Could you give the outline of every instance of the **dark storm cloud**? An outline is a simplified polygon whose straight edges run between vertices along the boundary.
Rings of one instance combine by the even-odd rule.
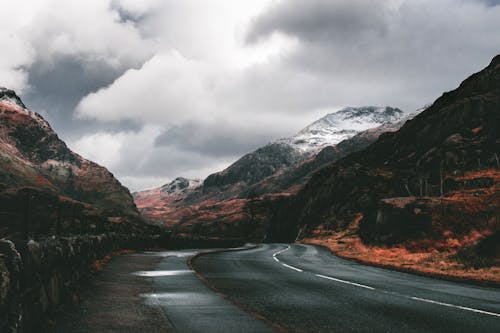
[[[160,147],[175,147],[179,150],[202,154],[208,157],[224,157],[233,156],[254,150],[266,142],[261,139],[259,135],[247,136],[232,132],[223,127],[205,126],[192,123],[181,126],[174,126],[168,129],[158,136],[155,142],[155,146]]]
[[[285,70],[302,73],[314,85],[321,82],[317,89],[307,89],[301,97],[302,101],[312,101],[316,107],[327,107],[328,103],[347,104],[387,104],[400,106],[409,111],[430,102],[443,91],[452,89],[468,75],[486,65],[499,50],[498,45],[492,41],[497,39],[500,25],[499,7],[488,7],[472,0],[424,2],[407,1],[399,3],[386,1],[356,0],[342,0],[338,1],[316,0],[308,1],[290,0],[279,2],[253,21],[246,39],[250,45],[257,44],[277,32],[298,40],[298,47],[283,59],[279,69],[272,68],[277,74]],[[276,97],[281,89],[286,91],[289,81],[267,78],[264,82],[269,88],[263,89]],[[319,106],[316,102],[324,100]]]
[[[36,111],[43,112],[54,128],[64,134],[64,138],[72,138],[80,136],[90,131],[103,130],[113,130],[136,129],[139,127],[128,121],[122,121],[112,124],[101,124],[97,121],[85,119],[77,120],[74,116],[74,110],[79,101],[88,94],[110,84],[123,73],[123,69],[112,68],[96,60],[90,62],[79,57],[73,56],[58,55],[48,64],[42,61],[38,61],[31,65],[28,71],[28,83],[31,87],[22,98],[26,105]]]
[[[478,0],[485,3],[490,6],[495,6],[500,5],[500,0]]]
[[[343,0],[339,1],[317,0],[302,1],[298,0],[282,1],[266,13],[256,19],[250,32],[247,36],[247,41],[251,43],[274,32],[281,32],[298,37],[303,40],[325,42],[343,42],[355,39],[366,33],[373,34],[383,34],[387,25],[386,17],[387,13],[382,2],[378,1],[351,1]]]

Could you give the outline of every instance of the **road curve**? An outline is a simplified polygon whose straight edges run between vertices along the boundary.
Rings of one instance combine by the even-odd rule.
[[[500,289],[475,286],[423,277],[359,264],[336,257],[324,248],[311,245],[264,244],[242,251],[217,252],[201,255],[193,260],[193,265],[198,274],[204,278],[210,286],[226,296],[236,304],[250,312],[261,316],[290,332],[500,332]],[[229,328],[217,332],[232,332]]]

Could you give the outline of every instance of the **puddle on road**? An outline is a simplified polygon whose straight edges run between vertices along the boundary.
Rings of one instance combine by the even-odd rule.
[[[185,250],[183,251],[165,251],[157,252],[147,251],[139,253],[133,254],[131,255],[134,256],[148,256],[165,257],[163,258],[170,257],[178,257],[180,258],[193,256],[199,252],[196,250]]]
[[[150,305],[165,305],[188,306],[205,306],[213,304],[214,300],[212,296],[204,293],[192,292],[164,292],[162,293],[152,293],[140,294],[141,297],[145,298],[145,304]]]
[[[130,274],[132,274],[138,276],[151,277],[172,276],[191,274],[193,272],[190,270],[156,270],[152,271],[137,271]]]

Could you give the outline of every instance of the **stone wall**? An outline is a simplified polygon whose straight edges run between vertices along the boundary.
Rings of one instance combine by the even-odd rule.
[[[4,239],[0,239],[0,333],[26,333],[43,331],[51,312],[60,304],[71,302],[76,298],[80,284],[91,277],[95,270],[93,263],[113,251],[120,249],[143,249],[161,246],[160,236],[130,235],[112,233],[100,235],[83,235],[71,237],[52,237],[35,241],[18,241],[14,242]]]

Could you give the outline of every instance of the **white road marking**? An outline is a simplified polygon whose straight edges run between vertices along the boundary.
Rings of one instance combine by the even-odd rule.
[[[500,314],[483,310],[473,308],[464,306],[451,304],[418,297],[409,296],[384,290],[378,290],[385,293],[397,295],[411,299],[417,301],[429,303],[457,309],[483,314],[498,317],[500,317]],[[370,290],[377,290],[379,289],[370,286],[348,281],[319,274],[315,274],[317,277],[334,281],[355,286]],[[280,261],[276,256],[284,252],[289,250],[291,247],[288,245],[286,249],[281,250],[277,252],[272,255],[273,259],[285,267],[292,269],[299,272],[304,272],[303,270],[289,265]]]
[[[446,303],[441,302],[417,297],[409,297],[414,300],[423,302],[430,303],[447,307],[455,308],[459,309],[487,315],[498,317],[500,317],[500,314],[477,309],[463,306]]]
[[[315,276],[322,278],[339,282],[351,285],[356,286],[367,289],[372,290],[376,290],[375,288],[365,285],[352,282],[335,278],[332,277],[319,274],[315,274]]]
[[[282,265],[286,267],[294,270],[299,272],[303,272],[304,271],[300,269],[286,264],[285,263],[281,263]]]
[[[273,258],[276,262],[280,263],[285,267],[289,268],[298,272],[303,272],[303,270],[289,265],[280,261],[276,256],[290,249],[290,246],[287,246],[287,248],[279,251],[273,254]]]

